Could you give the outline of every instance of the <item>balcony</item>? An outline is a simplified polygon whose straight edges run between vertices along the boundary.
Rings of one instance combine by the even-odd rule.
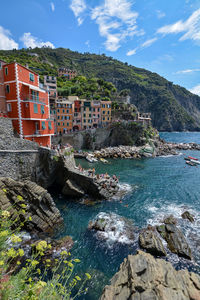
[[[34,102],[36,102],[42,104],[46,104],[47,99],[40,97],[36,95],[28,94],[24,95],[26,94],[22,94],[21,96],[21,100],[29,102],[29,101]]]

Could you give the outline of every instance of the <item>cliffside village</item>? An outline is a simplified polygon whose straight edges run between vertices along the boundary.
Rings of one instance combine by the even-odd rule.
[[[81,99],[77,96],[69,96],[65,98],[58,96],[57,87],[57,80],[56,76],[44,76],[44,84],[39,83],[39,75],[27,67],[16,62],[8,63],[0,60],[0,117],[7,117],[12,119],[14,131],[19,134],[20,138],[23,138],[34,141],[43,146],[51,147],[51,137],[54,135],[60,135],[75,131],[85,130],[93,128],[108,126],[114,120],[112,117],[112,102],[103,100],[93,100]],[[58,69],[58,76],[64,76],[69,80],[77,76],[77,72],[64,68]],[[137,113],[135,121],[142,122],[151,122],[151,117],[149,113],[145,114]]]

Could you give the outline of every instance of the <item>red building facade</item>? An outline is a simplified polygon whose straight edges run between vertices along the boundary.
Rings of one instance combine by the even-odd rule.
[[[23,66],[17,63],[11,63],[3,66],[4,82],[5,91],[8,117],[12,119],[14,129],[21,136],[19,137],[34,141],[44,146],[51,146],[51,137],[54,133],[54,125],[53,120],[50,119],[50,114],[48,93],[39,87],[39,75]]]

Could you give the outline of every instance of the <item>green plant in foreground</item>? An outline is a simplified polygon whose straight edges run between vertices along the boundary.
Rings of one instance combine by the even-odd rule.
[[[23,202],[21,205],[21,209],[15,217],[11,216],[9,208],[6,210],[0,211],[0,299],[5,300],[12,300],[16,299],[29,300],[40,300],[63,299],[70,300],[74,299],[81,294],[87,291],[84,287],[87,280],[91,278],[90,274],[85,273],[85,277],[83,280],[77,275],[73,275],[75,264],[81,261],[78,259],[72,259],[70,253],[66,251],[61,252],[59,259],[51,259],[47,258],[46,254],[51,248],[51,244],[48,244],[45,240],[41,240],[32,245],[32,254],[29,259],[25,258],[24,250],[18,246],[23,241],[20,235],[20,231],[24,223],[22,223],[18,226],[20,214],[26,215],[26,206]],[[16,201],[24,201],[22,197],[19,195]],[[46,281],[46,279],[50,272],[51,274],[50,279]],[[30,215],[25,222],[32,220]]]

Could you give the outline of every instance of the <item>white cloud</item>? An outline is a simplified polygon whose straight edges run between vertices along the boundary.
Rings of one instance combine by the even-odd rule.
[[[190,92],[192,93],[200,96],[200,84],[196,86],[191,89]]]
[[[87,7],[85,1],[83,0],[72,0],[71,3],[70,7],[74,14],[77,19],[79,27],[83,22],[82,14],[86,9]]]
[[[17,43],[11,38],[11,34],[9,30],[5,29],[1,26],[0,27],[0,50],[7,50],[18,49],[18,43]]]
[[[166,16],[167,15],[163,12],[159,10],[156,11],[158,19],[160,19]]]
[[[195,72],[199,72],[200,70],[200,69],[187,69],[185,70],[181,70],[176,72],[176,74],[186,74]]]
[[[52,1],[50,4],[52,12],[56,11],[55,10],[55,5]]]
[[[28,48],[31,47],[29,48],[42,47],[46,47],[55,48],[53,44],[51,42],[47,41],[48,42],[43,42],[36,37],[32,36],[30,32],[26,32],[28,33],[24,33],[24,34],[20,39],[24,44],[24,46]]]
[[[136,48],[132,50],[131,50],[126,53],[127,56],[131,56],[136,54],[137,50],[137,48]]]
[[[128,56],[135,55],[138,50],[142,50],[144,48],[150,47],[153,43],[157,41],[157,38],[154,38],[150,39],[146,41],[142,44],[136,48],[127,52],[126,55]]]
[[[132,10],[131,4],[132,2],[128,0],[104,0],[103,4],[92,9],[91,18],[93,20],[98,24],[99,28],[99,32],[102,37],[106,38],[105,45],[106,49],[110,51],[115,51],[120,48],[122,42],[128,37],[132,37],[135,35],[141,35],[145,33],[141,30],[139,31],[137,28],[136,20],[138,16],[138,13]]]
[[[195,11],[194,12],[185,22],[181,20],[173,24],[162,27],[157,30],[157,33],[164,34],[174,34],[183,33],[185,34],[181,36],[179,40],[182,41],[187,40],[185,39],[190,39],[195,41],[200,40],[200,9],[199,9]]]
[[[145,48],[150,46],[155,42],[157,41],[157,38],[154,38],[150,39],[144,42],[141,46],[141,48]]]

